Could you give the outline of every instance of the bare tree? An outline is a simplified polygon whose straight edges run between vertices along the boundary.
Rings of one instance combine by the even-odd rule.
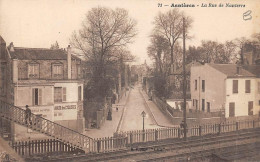
[[[53,44],[52,43],[50,49],[59,49],[59,45],[57,41]]]
[[[161,11],[155,18],[154,23],[155,27],[154,29],[154,33],[158,34],[164,37],[167,41],[170,48],[170,56],[171,56],[170,60],[172,65],[174,64],[176,58],[174,58],[174,46],[177,40],[182,37],[183,25],[182,26],[183,21],[183,17],[185,17],[186,21],[186,31],[188,31],[191,26],[192,20],[190,17],[185,16],[183,12],[181,12],[177,9],[173,9],[165,13],[161,13]],[[175,68],[176,70],[176,66],[175,64]]]
[[[79,31],[72,34],[71,41],[72,46],[84,56],[89,63],[93,65],[93,72],[94,70],[93,78],[99,78],[94,81],[94,83],[98,81],[102,78],[105,78],[107,74],[106,72],[108,68],[112,67],[111,64],[117,61],[123,56],[127,56],[131,57],[129,52],[126,50],[128,44],[132,42],[137,33],[136,28],[136,21],[130,18],[128,13],[125,9],[119,8],[113,10],[109,8],[101,7],[96,7],[98,8],[93,8],[87,13],[85,18],[82,23],[82,27]]]

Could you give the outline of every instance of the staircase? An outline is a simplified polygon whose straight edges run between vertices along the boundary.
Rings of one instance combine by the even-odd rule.
[[[0,117],[26,127],[54,138],[62,142],[67,143],[77,148],[81,149],[85,151],[85,153],[92,152],[92,147],[93,139],[85,135],[79,133],[73,130],[56,123],[41,117],[39,117],[32,113],[31,118],[32,122],[31,123],[27,123],[25,119],[25,112],[26,111],[21,108],[14,106],[2,101],[0,101]]]

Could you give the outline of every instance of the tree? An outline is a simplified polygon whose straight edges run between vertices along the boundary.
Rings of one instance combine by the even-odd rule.
[[[72,46],[84,56],[89,64],[92,65],[92,74],[93,84],[91,88],[95,89],[95,86],[99,86],[102,85],[104,80],[107,80],[108,75],[107,72],[110,68],[114,69],[117,67],[113,65],[116,61],[118,63],[125,59],[132,58],[130,52],[127,52],[127,45],[132,42],[133,38],[137,35],[136,28],[136,21],[130,18],[128,12],[124,9],[118,8],[114,10],[109,8],[101,7],[92,8],[87,14],[82,24],[82,28],[78,32],[74,32],[72,35],[71,42]],[[95,95],[103,97],[107,95],[106,88],[101,89],[97,90]],[[108,85],[110,90],[112,85]],[[126,57],[123,56],[130,56]],[[101,82],[101,84],[98,83]]]
[[[184,15],[184,13],[179,11],[178,9],[173,9],[165,13],[161,13],[161,12],[156,16],[154,22],[153,22],[155,26],[154,29],[154,33],[160,35],[166,39],[169,47],[170,49],[170,53],[171,59],[170,57],[171,65],[172,65],[176,62],[176,58],[174,58],[174,46],[178,39],[181,38],[183,29],[183,19],[185,16],[186,23],[186,31],[188,34],[188,31],[191,26],[192,20],[191,18]],[[174,67],[175,67],[176,70],[176,64]]]
[[[57,41],[53,44],[52,43],[50,49],[59,49],[59,45]]]

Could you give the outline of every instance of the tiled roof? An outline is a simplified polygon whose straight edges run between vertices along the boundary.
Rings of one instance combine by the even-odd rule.
[[[256,77],[256,75],[245,69],[243,68],[245,67],[240,67],[240,71],[238,75],[237,72],[237,66],[239,65],[233,64],[207,64],[210,66],[223,73],[229,77],[233,78],[233,77],[237,78],[242,77]]]
[[[255,75],[259,78],[260,78],[260,65],[247,65],[242,67],[251,73]]]
[[[54,49],[40,48],[28,48],[14,47],[14,52],[10,51],[10,56],[11,54],[12,59],[27,60],[66,60],[67,58],[67,53],[65,50],[61,49],[57,49],[53,50]],[[80,59],[76,57],[72,55],[72,58],[75,59]]]

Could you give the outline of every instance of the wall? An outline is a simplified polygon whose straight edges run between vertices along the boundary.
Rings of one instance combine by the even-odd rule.
[[[33,63],[39,63],[39,68],[40,70],[39,75],[39,79],[45,80],[54,79],[68,79],[67,60],[19,60],[18,66],[19,70],[19,79],[25,80],[23,79],[28,79],[28,64]],[[62,64],[63,66],[63,76],[58,78],[53,78],[52,75],[52,64]],[[77,79],[82,78],[82,74],[81,76],[78,76],[78,71],[77,67],[79,63],[81,62],[74,59],[72,59],[72,79]]]
[[[81,100],[83,100],[83,83],[74,82],[72,83],[57,83],[57,81],[54,85],[54,87],[66,87],[66,101],[64,101],[60,103],[54,103],[54,112],[55,114],[54,119],[55,121],[60,120],[77,120],[78,112],[78,86],[81,86],[82,90],[81,91]]]
[[[235,116],[247,116],[248,114],[248,102],[250,101],[254,101],[255,103],[255,96],[257,88],[256,79],[252,78],[228,78],[226,81],[226,100],[225,109],[226,117],[229,117],[229,103],[231,102],[235,102]],[[245,80],[251,80],[251,93],[245,93]],[[238,93],[233,94],[232,90],[233,86],[233,80],[238,80]],[[254,114],[256,114],[259,112],[255,111]],[[255,108],[255,104],[254,102],[254,106]]]
[[[205,99],[205,112],[207,109],[207,102],[210,102],[210,106],[211,112],[218,111],[222,108],[224,107],[225,97],[225,81],[226,75],[218,71],[206,63],[205,65],[201,66],[195,66],[191,67],[191,80],[190,84],[191,90],[191,99],[197,99],[198,101],[198,109],[201,110],[202,108],[202,99]],[[202,92],[202,80],[205,80],[205,92]],[[195,90],[195,79],[197,79],[197,90]],[[195,103],[194,103],[193,109],[196,110]]]
[[[254,108],[254,114],[259,114],[260,116],[260,78],[257,78],[255,82],[256,85],[254,86],[256,87],[255,91],[255,95]]]

